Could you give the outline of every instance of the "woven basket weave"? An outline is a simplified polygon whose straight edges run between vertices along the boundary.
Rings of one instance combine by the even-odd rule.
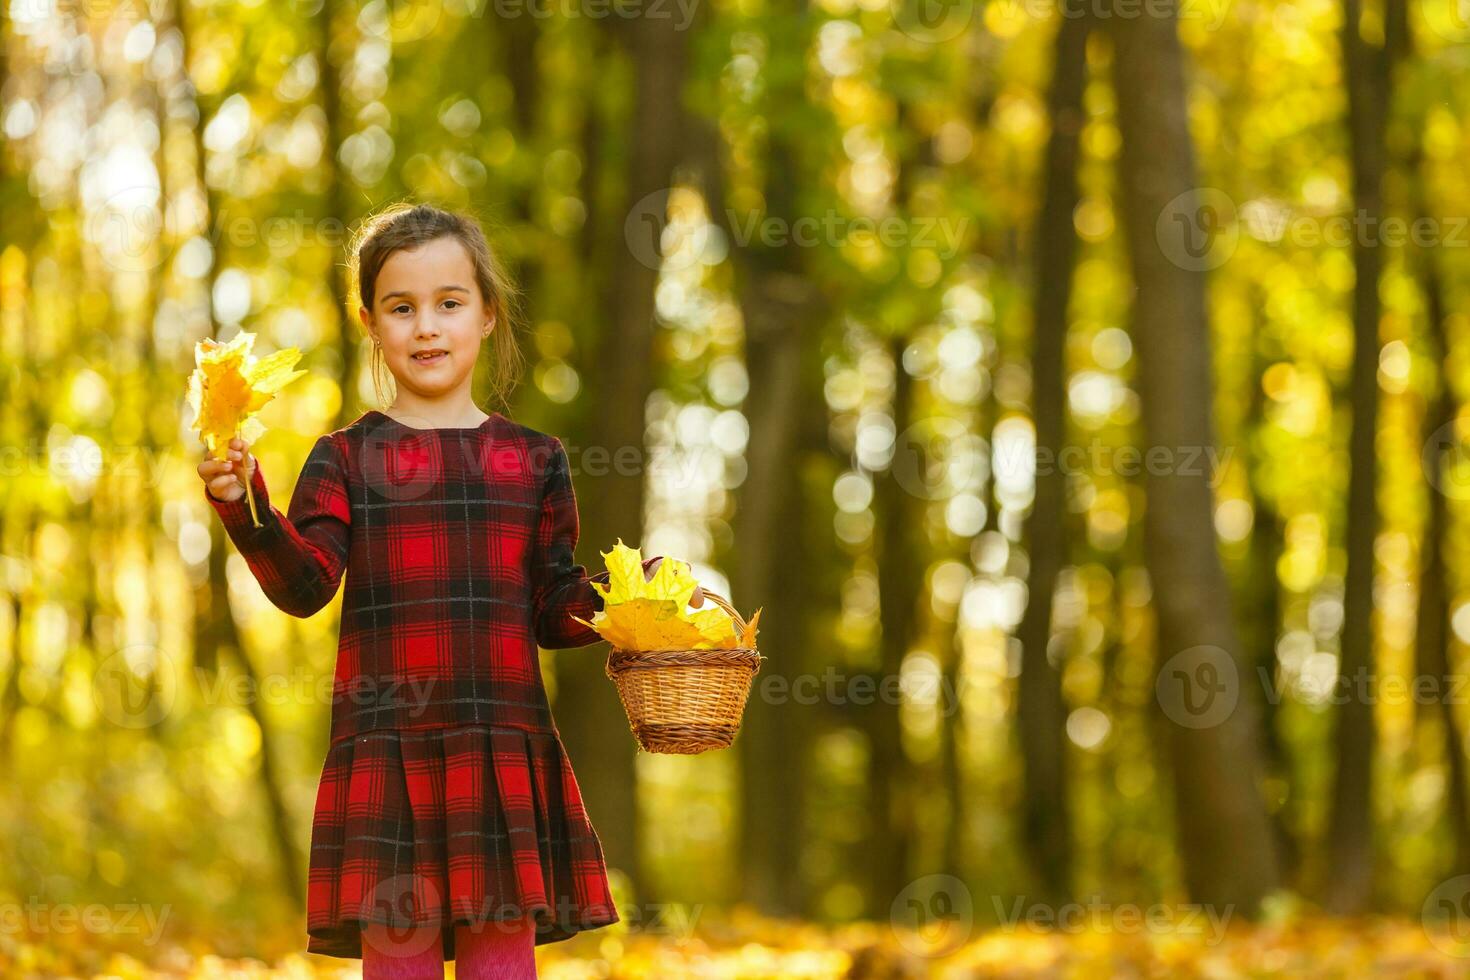
[[[614,681],[636,740],[644,752],[668,754],[694,754],[729,746],[735,738],[754,678],[764,658],[753,648],[728,648],[648,651],[626,650],[614,647],[610,650],[604,672]],[[703,595],[731,615],[738,631],[743,631],[747,623],[725,598],[705,590]]]

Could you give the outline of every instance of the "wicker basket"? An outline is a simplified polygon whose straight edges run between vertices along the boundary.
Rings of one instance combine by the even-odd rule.
[[[647,651],[625,650],[615,647],[610,650],[604,672],[615,684],[639,747],[650,753],[694,754],[730,746],[737,732],[752,683],[764,657],[752,648],[727,648]],[[743,631],[747,623],[722,596],[706,591],[702,594],[732,616],[738,631]]]

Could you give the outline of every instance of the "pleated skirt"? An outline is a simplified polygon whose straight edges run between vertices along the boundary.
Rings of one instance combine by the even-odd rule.
[[[537,945],[568,939],[576,933],[620,921],[608,884],[602,848],[588,817],[566,751],[557,733],[502,727],[475,726],[425,730],[375,730],[334,741],[324,761],[313,821],[307,904],[308,952],[360,959],[365,922],[404,928],[441,925],[446,959],[454,959],[454,926],[535,915]]]

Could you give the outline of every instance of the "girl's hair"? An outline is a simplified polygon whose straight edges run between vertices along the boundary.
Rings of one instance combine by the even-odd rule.
[[[386,260],[398,250],[416,248],[443,237],[455,237],[464,247],[472,263],[484,305],[494,318],[494,327],[489,337],[494,352],[489,372],[492,397],[508,412],[509,398],[525,365],[515,334],[521,319],[519,291],[488,242],[477,218],[467,213],[445,210],[429,204],[397,202],[366,218],[354,233],[348,247],[350,285],[349,294],[356,293],[363,307],[373,312],[376,281]],[[381,404],[386,407],[391,400],[385,393],[386,367],[379,344],[373,343],[371,356],[373,385]]]

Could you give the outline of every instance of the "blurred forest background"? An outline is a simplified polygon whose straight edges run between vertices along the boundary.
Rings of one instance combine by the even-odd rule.
[[[15,971],[103,969],[89,945],[158,960],[166,947],[270,958],[301,950],[309,820],[325,744],[338,605],[299,621],[271,607],[204,502],[182,396],[197,339],[258,331],[257,353],[297,345],[310,372],[267,407],[257,456],[281,502],[315,437],[377,406],[345,270],[346,234],[373,209],[408,196],[479,213],[525,291],[527,377],[505,414],[562,438],[571,454],[589,571],[616,539],[692,561],[701,581],[761,617],[762,668],[735,746],[697,758],[638,755],[598,647],[543,654],[557,717],[630,921],[544,952],[616,972],[648,924],[650,964],[684,923],[730,917],[724,976],[899,975],[968,956],[975,971],[1216,955],[1255,975],[1348,955],[1470,964],[1470,810],[1466,772],[1470,639],[1467,293],[1470,289],[1470,21],[1456,0],[1207,0],[1061,4],[1050,0],[714,0],[533,3],[478,0],[2,0],[0,16],[0,420],[5,455],[0,545],[0,959]],[[1068,949],[1015,920],[1098,908],[1117,950]],[[1278,932],[1279,943],[1192,945],[1195,906]],[[1167,928],[1129,934],[1117,912],[1162,907]],[[98,928],[63,929],[54,913],[96,904]],[[607,470],[617,448],[634,447],[637,465]],[[852,941],[832,939],[861,921],[881,927]]]

